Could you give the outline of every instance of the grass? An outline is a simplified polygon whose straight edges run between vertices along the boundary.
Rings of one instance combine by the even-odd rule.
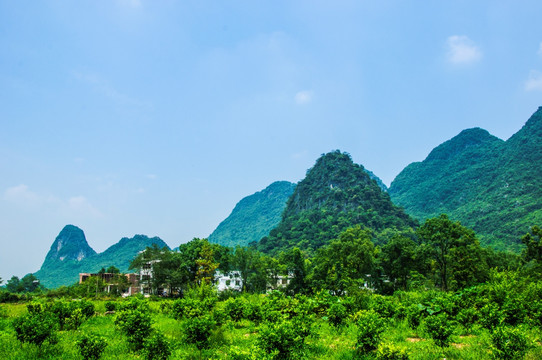
[[[10,321],[26,312],[26,304],[10,304],[2,305],[8,318],[0,318],[0,359],[82,359],[75,344],[78,338],[85,333],[93,333],[105,338],[108,342],[101,359],[143,359],[140,354],[131,352],[125,337],[116,328],[114,322],[115,315],[105,315],[105,301],[95,301],[97,314],[84,322],[77,331],[58,331],[58,343],[53,345],[45,343],[42,348],[29,344],[21,344],[16,337]],[[406,320],[390,320],[382,339],[382,343],[391,344],[407,349],[412,360],[456,359],[467,360],[491,359],[489,330],[475,329],[471,335],[464,335],[465,331],[458,328],[452,337],[451,346],[440,348],[420,331],[410,328]],[[329,359],[343,360],[360,358],[355,349],[357,327],[351,322],[337,329],[320,317],[313,325],[313,335],[306,339],[306,349],[303,357],[307,359]],[[249,359],[257,353],[257,325],[247,319],[236,322],[227,321],[212,334],[210,343],[212,348],[201,351],[201,358],[224,359],[232,359],[232,353],[243,354]],[[153,323],[153,327],[164,334],[172,346],[171,359],[200,359],[200,352],[192,345],[186,344],[182,337],[181,322],[160,311],[161,302],[149,302]],[[531,360],[542,358],[542,347],[540,343],[542,333],[538,327],[532,327],[526,330],[526,334],[532,345],[524,359]]]

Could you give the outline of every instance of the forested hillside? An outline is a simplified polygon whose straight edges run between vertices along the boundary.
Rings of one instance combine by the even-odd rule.
[[[400,229],[412,227],[416,224],[403,210],[392,203],[389,197],[369,175],[361,165],[354,164],[350,156],[337,150],[321,156],[313,167],[307,171],[306,177],[299,183],[289,200],[282,216],[281,222],[265,237],[258,242],[257,246],[260,251],[274,254],[295,247],[306,250],[312,251],[319,248],[335,238],[347,228],[359,225],[377,231],[381,231],[387,228],[395,228]]]
[[[124,272],[128,271],[130,263],[138,253],[146,248],[155,244],[161,248],[165,247],[169,248],[165,242],[157,237],[150,238],[144,235],[136,235],[132,238],[124,238],[103,252],[98,254],[89,246],[81,229],[72,225],[68,225],[63,229],[55,240],[40,269],[34,275],[40,280],[41,284],[48,288],[55,288],[63,285],[66,286],[77,282],[79,278],[78,274],[85,272],[98,272],[102,267],[106,268],[113,266]]]
[[[219,225],[208,238],[210,242],[233,247],[236,245],[245,246],[251,242],[260,240],[263,237],[268,235],[270,231],[280,222],[282,213],[286,205],[287,200],[293,192],[296,185],[286,181],[278,181],[273,183],[263,190],[252,195],[246,197],[239,201],[229,216],[223,221]]]
[[[540,174],[542,162],[542,107],[532,116],[521,130],[505,142],[478,128],[465,130],[455,137],[435,148],[423,162],[410,164],[398,175],[389,188],[389,193],[393,201],[419,220],[423,220],[444,213],[470,227],[478,233],[483,244],[491,245],[501,249],[519,250],[521,236],[526,233],[531,225],[542,222],[542,178]]]

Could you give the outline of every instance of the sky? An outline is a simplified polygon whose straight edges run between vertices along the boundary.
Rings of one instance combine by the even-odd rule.
[[[433,148],[467,128],[480,127],[505,140],[518,131],[542,103],[542,1],[419,1],[415,0],[347,1],[266,1],[84,0],[18,1],[0,0],[0,276],[3,280],[37,271],[56,236],[67,223],[81,227],[92,247],[99,253],[123,238],[139,234],[160,237],[173,248],[196,237],[207,237],[230,213],[238,201],[278,180],[300,181],[321,154],[337,149],[350,153],[354,161],[372,171],[389,185],[400,171],[411,162],[423,160]]]

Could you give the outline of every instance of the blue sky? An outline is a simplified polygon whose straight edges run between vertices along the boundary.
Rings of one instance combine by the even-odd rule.
[[[98,1],[0,1],[0,275],[4,280],[38,270],[54,238],[67,223],[83,228],[89,243],[99,253],[125,236],[140,234],[162,237],[172,248],[195,237],[207,237],[241,198],[263,189],[275,180],[299,181],[322,153],[340,148],[389,184],[408,163],[425,159],[431,149],[467,128],[480,127],[505,140],[517,131],[542,102],[542,1],[173,1],[122,0]]]

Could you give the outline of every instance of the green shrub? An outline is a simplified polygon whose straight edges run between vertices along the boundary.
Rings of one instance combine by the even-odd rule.
[[[79,308],[75,308],[72,312],[70,316],[65,320],[65,328],[69,330],[74,330],[78,329],[83,322],[84,320],[84,316],[82,310]]]
[[[8,316],[7,310],[2,306],[0,306],[0,319],[7,318]]]
[[[378,348],[376,354],[376,360],[409,360],[409,354],[405,348],[399,347],[392,344],[381,344]]]
[[[479,314],[479,321],[482,326],[490,330],[491,330],[502,324],[504,320],[504,316],[496,304],[489,303],[485,305],[480,309]]]
[[[263,360],[268,358],[267,354],[264,353],[262,349],[254,345],[249,346],[251,347],[243,346],[242,347],[233,345],[229,347],[227,354],[227,359],[236,360]]]
[[[261,325],[258,329],[258,346],[274,358],[281,359],[289,359],[302,354],[305,346],[305,338],[309,335],[310,331],[306,323],[301,319],[294,319],[290,320],[286,320],[270,323],[268,322]]]
[[[56,322],[54,317],[48,312],[41,312],[37,313],[27,313],[15,319],[12,324],[16,333],[16,336],[18,340],[24,343],[29,343],[34,344],[40,347],[46,341],[52,344],[57,343],[56,332]]]
[[[397,312],[397,304],[392,297],[388,296],[377,295],[375,294],[371,299],[370,308],[379,314],[382,318],[391,318],[395,316]]]
[[[244,317],[246,301],[243,297],[238,297],[234,298],[230,298],[224,302],[224,311],[227,316],[233,321],[240,321]]]
[[[260,304],[248,301],[247,301],[244,307],[244,311],[243,316],[247,319],[253,322],[258,323],[262,320],[262,312]]]
[[[503,326],[497,326],[491,334],[491,348],[494,358],[499,359],[507,359],[511,360],[516,359],[523,359],[528,349],[528,341],[522,328],[515,328]]]
[[[477,323],[479,319],[479,311],[476,309],[471,307],[467,307],[460,310],[456,316],[456,320],[468,331],[469,333],[473,325]]]
[[[117,306],[116,302],[110,301],[109,301],[105,303],[105,310],[109,312],[115,311]]]
[[[200,351],[203,349],[208,348],[210,343],[209,342],[210,335],[216,324],[210,317],[206,316],[199,317],[189,318],[184,321],[182,325],[182,329],[185,341],[196,346]]]
[[[179,320],[186,318],[200,317],[206,314],[208,310],[205,304],[198,300],[194,298],[183,298],[174,301],[171,307],[171,312],[174,317]]]
[[[148,312],[148,310],[136,308],[137,309],[129,309],[118,312],[114,322],[121,332],[126,335],[130,344],[134,350],[142,349],[144,341],[150,334],[152,330],[151,325],[151,318]]]
[[[93,303],[84,299],[78,302],[76,307],[81,309],[83,316],[87,319],[91,317],[95,314],[95,307]]]
[[[411,305],[405,308],[405,312],[408,324],[414,330],[418,328],[423,320],[427,315],[427,314],[424,310],[423,306],[420,304],[411,304]]]
[[[382,334],[386,327],[385,322],[374,310],[363,310],[358,312],[355,317],[357,321],[358,330],[357,331],[356,350],[360,353],[364,354],[376,349],[380,342]]]
[[[328,320],[333,326],[338,327],[344,324],[348,314],[346,308],[343,304],[339,303],[334,303],[328,308],[327,313]]]
[[[440,313],[440,314],[429,316],[425,318],[422,325],[425,333],[434,340],[436,344],[440,347],[444,347],[448,346],[450,342],[450,338],[454,330],[453,324],[449,321],[446,313]]]
[[[144,341],[143,350],[143,354],[146,360],[166,360],[171,354],[171,346],[162,333],[155,331],[153,335],[149,338]]]
[[[90,334],[86,334],[81,337],[76,343],[82,357],[86,360],[96,360],[100,358],[107,344],[106,340],[102,337],[96,335]]]

